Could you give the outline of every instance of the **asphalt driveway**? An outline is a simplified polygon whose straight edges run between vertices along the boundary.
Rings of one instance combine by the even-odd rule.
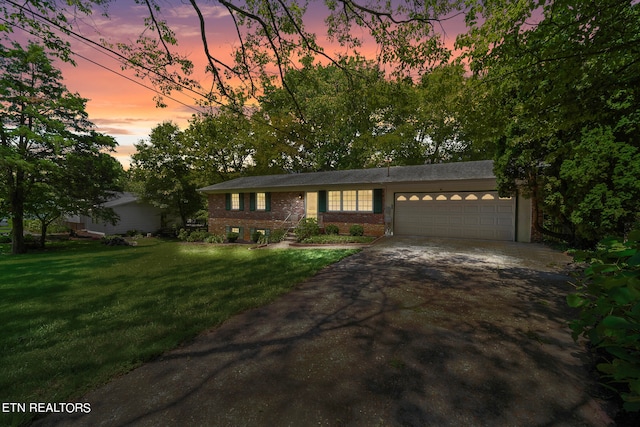
[[[55,415],[39,421],[37,425],[112,426],[208,425],[233,426],[396,426],[603,426],[612,424],[598,401],[592,398],[593,389],[583,348],[573,342],[566,324],[570,316],[563,298],[570,289],[564,272],[571,258],[539,245],[438,239],[393,238],[384,240],[328,268],[272,304],[235,317],[193,341],[87,395],[83,400],[91,404],[91,414]]]

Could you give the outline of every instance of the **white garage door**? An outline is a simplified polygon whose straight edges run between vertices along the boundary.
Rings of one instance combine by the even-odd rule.
[[[515,241],[515,198],[500,198],[497,192],[487,191],[483,192],[395,193],[394,235],[413,235],[439,237],[449,237]]]

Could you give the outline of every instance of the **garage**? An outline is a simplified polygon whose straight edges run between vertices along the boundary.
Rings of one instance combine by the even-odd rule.
[[[394,194],[394,235],[409,235],[435,237],[447,237],[515,241],[516,237],[516,202],[514,197],[501,198],[496,191],[475,191],[471,192],[410,192]]]

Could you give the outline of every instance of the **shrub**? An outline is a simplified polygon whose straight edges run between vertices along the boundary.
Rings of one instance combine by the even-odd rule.
[[[181,228],[178,233],[177,236],[177,237],[179,240],[186,241],[190,234],[190,231],[183,228]]]
[[[258,231],[254,231],[251,235],[251,238],[252,242],[258,243],[264,236],[262,232]]]
[[[276,243],[281,241],[284,240],[284,239],[286,235],[286,231],[282,229],[275,229],[277,230],[272,230],[268,237],[267,238],[267,243]]]
[[[356,224],[355,224],[351,226],[349,230],[349,234],[352,236],[363,236],[364,234],[364,230],[363,226]]]
[[[339,233],[339,228],[338,226],[333,224],[330,224],[325,227],[325,234],[330,235],[338,235]]]
[[[204,242],[209,243],[215,244],[224,242],[224,236],[222,235],[218,235],[212,234],[214,235],[210,235],[204,239]]]
[[[8,235],[0,235],[0,243],[11,243],[12,241],[11,237]]]
[[[234,232],[230,232],[228,233],[227,234],[227,240],[229,243],[233,243],[236,242],[239,237],[239,234]]]
[[[303,218],[300,222],[296,228],[294,232],[296,236],[297,241],[300,242],[309,237],[319,235],[320,233],[320,229],[317,222],[316,218]]]
[[[113,235],[106,235],[108,236],[103,236],[101,240],[101,243],[108,246],[127,246],[131,245],[121,236]]]
[[[590,340],[591,345],[596,348],[601,356],[597,368],[619,394],[623,401],[625,410],[629,412],[640,412],[640,229],[630,233],[626,242],[618,239],[606,239],[600,243],[595,253],[586,255],[592,257],[590,264],[578,279],[576,287],[578,292],[569,295],[566,300],[570,306],[580,310],[579,317],[570,324],[575,341],[580,335]],[[585,254],[577,255],[577,260],[585,260]]]
[[[205,231],[197,231],[197,230],[191,232],[186,239],[187,242],[204,242],[210,235],[211,234]]]

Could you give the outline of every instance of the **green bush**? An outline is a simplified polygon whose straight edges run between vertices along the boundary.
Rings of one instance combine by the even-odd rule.
[[[205,231],[195,230],[197,231],[192,231],[186,239],[187,242],[204,242],[209,236],[210,238],[210,233],[209,233]]]
[[[11,243],[12,241],[11,237],[8,235],[0,235],[0,243]]]
[[[102,237],[101,242],[103,244],[109,246],[127,246],[131,245],[121,236],[115,235],[107,235]]]
[[[581,336],[590,340],[591,345],[597,349],[601,358],[596,366],[612,388],[618,392],[624,403],[625,410],[629,412],[640,412],[640,229],[629,233],[627,241],[612,238],[601,241],[595,253],[580,254],[575,258],[579,261],[583,261],[590,257],[590,264],[578,279],[576,286],[577,292],[569,295],[566,300],[570,306],[580,310],[579,317],[570,324],[574,340]]]
[[[364,234],[364,230],[363,226],[356,224],[355,224],[351,226],[349,230],[349,234],[352,236],[363,236]]]
[[[206,243],[216,244],[225,242],[224,241],[224,236],[222,235],[218,235],[212,234],[205,238],[204,241]]]
[[[267,238],[267,243],[276,243],[280,242],[284,239],[286,235],[286,231],[282,229],[275,229],[277,230],[272,230],[268,237]]]
[[[320,233],[320,229],[317,222],[317,219],[313,218],[303,218],[295,229],[294,232],[296,236],[297,241],[300,242],[309,237],[319,235]]]
[[[179,240],[186,241],[190,234],[190,231],[183,228],[181,228],[178,233],[177,236],[177,237]]]
[[[258,231],[254,231],[251,235],[251,241],[257,243],[264,237],[265,237],[262,232]]]
[[[338,226],[333,224],[330,224],[325,226],[325,234],[330,235],[338,235],[339,233],[339,228]]]
[[[236,242],[239,237],[239,234],[234,232],[228,232],[226,238],[227,236],[227,240],[229,243],[233,243]]]

